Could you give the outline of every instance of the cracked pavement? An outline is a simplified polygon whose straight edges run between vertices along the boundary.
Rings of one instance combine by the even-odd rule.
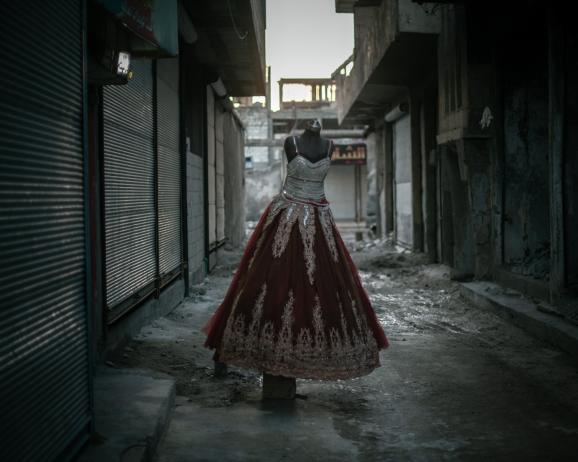
[[[578,367],[569,356],[535,339],[498,316],[471,305],[460,295],[457,283],[449,279],[449,267],[426,263],[423,256],[399,251],[380,241],[347,241],[365,286],[392,346],[381,353],[382,366],[367,377],[333,382],[298,380],[298,391],[309,399],[290,402],[263,402],[260,398],[261,377],[258,373],[231,367],[224,378],[213,377],[212,352],[203,348],[204,335],[199,331],[223,297],[241,254],[237,251],[226,251],[217,269],[195,288],[195,294],[170,314],[146,327],[125,349],[109,359],[117,366],[147,368],[173,375],[177,384],[177,400],[172,420],[159,450],[159,462],[202,461],[240,461],[281,460],[358,461],[515,460],[534,461],[575,460],[578,453]]]

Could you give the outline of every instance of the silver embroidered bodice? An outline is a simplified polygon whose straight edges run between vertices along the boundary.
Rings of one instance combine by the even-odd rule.
[[[328,173],[331,162],[330,158],[326,157],[316,162],[312,162],[297,152],[296,156],[287,164],[287,172],[283,186],[283,193],[297,199],[316,201],[325,200],[324,185],[324,181]]]

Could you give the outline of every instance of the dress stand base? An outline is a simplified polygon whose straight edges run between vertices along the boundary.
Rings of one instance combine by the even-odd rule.
[[[214,376],[218,378],[223,378],[227,376],[228,371],[228,367],[226,363],[215,361],[214,364]]]
[[[263,382],[262,399],[280,399],[291,400],[296,398],[296,379],[287,377],[271,375],[264,372],[263,377]]]

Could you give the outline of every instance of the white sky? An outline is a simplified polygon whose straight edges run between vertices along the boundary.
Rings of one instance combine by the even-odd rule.
[[[272,109],[276,111],[279,107],[278,88],[277,81],[281,78],[328,78],[331,74],[353,51],[353,14],[335,13],[335,0],[267,0],[266,55],[267,65],[271,65],[272,79]]]

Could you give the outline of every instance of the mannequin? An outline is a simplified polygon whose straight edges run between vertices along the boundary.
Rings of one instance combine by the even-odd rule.
[[[317,119],[311,119],[306,124],[305,131],[299,136],[290,136],[285,139],[284,146],[288,162],[291,162],[298,154],[311,162],[315,163],[327,157],[331,157],[333,150],[333,144],[330,140],[320,136],[321,126],[321,122]],[[263,377],[263,399],[308,399],[305,395],[296,393],[296,382],[295,378],[272,375],[264,372]]]
[[[333,150],[333,145],[331,140],[324,138],[320,135],[321,127],[321,122],[317,119],[311,119],[306,124],[305,129],[301,135],[296,137],[290,136],[285,139],[284,146],[288,162],[292,161],[297,154],[294,139],[297,144],[298,153],[310,161],[314,163],[328,156],[331,157]]]

